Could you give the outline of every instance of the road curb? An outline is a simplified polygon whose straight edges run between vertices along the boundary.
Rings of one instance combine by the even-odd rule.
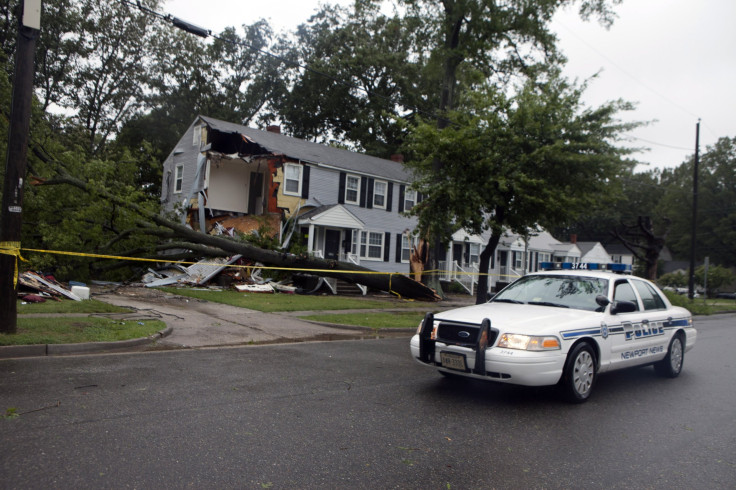
[[[64,355],[98,353],[135,348],[153,343],[161,339],[166,337],[172,333],[174,327],[168,326],[166,328],[147,337],[119,341],[107,342],[95,342],[71,344],[44,344],[0,346],[0,359],[6,359],[28,357],[59,356]]]
[[[366,332],[390,332],[411,333],[416,331],[416,328],[409,327],[385,328],[378,328],[361,326],[332,323],[328,322],[304,319],[303,317],[298,320],[317,325],[333,328]]]

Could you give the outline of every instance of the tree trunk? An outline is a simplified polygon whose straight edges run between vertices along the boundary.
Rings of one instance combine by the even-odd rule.
[[[84,181],[61,172],[60,178],[42,183],[40,185],[66,184],[74,186],[114,203],[134,212],[159,226],[169,229],[178,237],[194,243],[219,249],[232,254],[239,254],[252,261],[288,269],[294,269],[294,272],[309,272],[317,275],[337,278],[412,299],[435,301],[441,299],[434,290],[402,274],[381,273],[349,263],[296,255],[260,248],[245,242],[239,242],[232,239],[204,234],[181,224],[172,222],[153,212],[118,197],[106,189],[95,188]]]
[[[479,257],[479,270],[480,274],[477,287],[476,296],[476,304],[484,303],[488,300],[487,296],[489,284],[489,277],[488,273],[490,269],[490,262],[500,241],[501,233],[496,232],[492,232],[488,242]]]

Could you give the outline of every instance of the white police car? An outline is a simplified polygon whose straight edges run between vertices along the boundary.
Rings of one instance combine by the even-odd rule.
[[[635,366],[652,364],[659,375],[675,378],[681,372],[685,353],[695,345],[697,333],[687,309],[673,306],[655,285],[643,279],[610,271],[624,268],[619,264],[547,264],[542,265],[558,269],[530,274],[507,286],[487,303],[427,315],[409,344],[414,359],[447,375],[457,375],[527,386],[559,385],[570,401],[580,403],[588,399],[599,373]]]

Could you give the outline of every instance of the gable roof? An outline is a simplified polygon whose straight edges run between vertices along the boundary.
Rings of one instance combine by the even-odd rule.
[[[576,244],[580,250],[582,255],[584,256],[585,255],[592,250],[595,246],[599,244],[599,242],[581,242],[579,240]]]
[[[410,183],[413,175],[400,163],[351,151],[312,142],[277,133],[257,129],[204,116],[198,117],[211,128],[224,133],[237,133],[245,136],[250,140],[270,152],[276,154],[282,154],[293,159],[312,164],[323,165],[341,170],[382,178],[393,181]]]
[[[312,224],[324,226],[329,226],[338,228],[357,229],[365,230],[365,224],[341,204],[334,204],[319,207],[311,210],[299,216],[298,221],[299,224]]]

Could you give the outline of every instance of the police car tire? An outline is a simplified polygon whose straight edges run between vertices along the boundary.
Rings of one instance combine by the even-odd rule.
[[[682,334],[677,334],[672,339],[669,346],[667,354],[663,360],[654,364],[655,371],[658,375],[669,378],[675,378],[681,373],[684,361],[684,342]]]
[[[563,394],[568,401],[574,403],[583,403],[589,398],[595,383],[597,373],[597,369],[595,355],[592,347],[585,341],[574,346],[568,355],[561,381],[561,386]]]

